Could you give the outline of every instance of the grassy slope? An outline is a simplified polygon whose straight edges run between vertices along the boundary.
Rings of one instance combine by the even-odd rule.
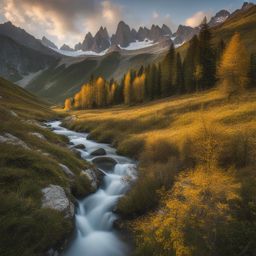
[[[75,94],[80,88],[82,84],[88,82],[92,74],[96,77],[99,76],[103,76],[107,79],[116,78],[114,79],[119,79],[131,68],[138,69],[142,65],[148,64],[158,60],[162,59],[162,55],[148,53],[128,56],[124,56],[117,52],[113,52],[101,57],[89,57],[81,61],[71,65],[63,65],[51,67],[41,74],[27,86],[27,89],[35,94],[57,103],[62,103],[66,98]]]
[[[234,166],[240,169],[254,164],[255,154],[254,143],[256,143],[256,91],[252,91],[228,101],[217,89],[207,92],[174,98],[165,99],[139,106],[129,107],[118,107],[110,109],[98,110],[77,111],[71,112],[78,117],[75,122],[65,124],[80,131],[89,130],[92,137],[101,141],[114,143],[120,153],[134,157],[140,160],[140,178],[127,197],[123,198],[119,205],[120,212],[129,217],[144,213],[157,205],[159,198],[155,192],[163,186],[168,189],[174,180],[177,172],[192,168],[204,161],[205,154],[204,145],[205,138],[213,138],[218,147],[216,154],[218,154],[218,164],[225,169]],[[254,180],[254,172],[250,171],[248,175],[241,171],[240,175],[244,178],[248,176]]]
[[[25,142],[30,149],[24,149],[22,146],[0,143],[0,224],[1,228],[0,235],[0,254],[4,256],[17,255],[38,255],[43,251],[57,244],[69,235],[72,230],[72,220],[67,220],[63,218],[62,214],[49,209],[41,209],[41,189],[51,184],[59,185],[65,188],[71,198],[70,188],[74,195],[86,194],[91,190],[87,180],[80,179],[79,175],[81,170],[88,165],[65,147],[67,142],[65,138],[54,134],[50,131],[38,125],[38,122],[51,119],[56,118],[56,114],[44,103],[29,93],[5,80],[0,78],[0,134],[2,137],[5,133],[9,133],[14,136]],[[65,164],[77,175],[75,181],[71,182],[59,166],[59,163]],[[47,139],[44,140],[32,135],[35,132],[39,133]]]
[[[100,140],[108,142],[112,141],[119,146],[120,151],[125,142],[135,138],[146,142],[160,138],[162,138],[178,142],[182,140],[187,136],[195,132],[203,119],[210,120],[215,124],[226,132],[238,132],[247,129],[256,130],[255,124],[256,120],[256,92],[252,92],[242,96],[240,100],[235,99],[228,102],[224,96],[216,90],[204,93],[190,95],[174,98],[165,99],[138,106],[130,107],[117,107],[109,109],[97,110],[76,111],[71,112],[77,116],[77,120],[73,127],[80,130],[90,130],[93,137]]]
[[[211,30],[213,34],[213,40],[214,44],[218,44],[222,38],[225,42],[228,42],[235,32],[239,32],[241,35],[242,40],[246,47],[249,53],[255,53],[256,51],[256,46],[255,42],[256,34],[256,6],[253,7],[243,12],[238,13],[231,17],[225,22],[215,27]],[[178,48],[178,50],[184,59],[186,51],[188,47],[188,43],[185,43],[185,44]]]

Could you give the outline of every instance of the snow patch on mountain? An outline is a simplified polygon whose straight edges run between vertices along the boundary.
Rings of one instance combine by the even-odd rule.
[[[154,45],[158,43],[155,43],[151,40],[145,39],[144,41],[140,41],[136,40],[136,42],[134,42],[130,43],[128,47],[121,47],[120,45],[118,46],[122,49],[129,50],[137,50],[149,47]]]
[[[93,51],[84,51],[80,50],[74,51],[69,51],[57,49],[51,48],[53,50],[65,56],[72,57],[89,56],[102,56],[106,54],[108,49],[105,50],[99,53],[97,53]]]

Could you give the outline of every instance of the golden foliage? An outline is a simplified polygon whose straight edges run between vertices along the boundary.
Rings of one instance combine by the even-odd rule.
[[[220,65],[218,69],[218,76],[221,80],[224,91],[230,95],[239,92],[243,91],[246,86],[248,82],[248,78],[249,64],[250,63],[249,56],[246,49],[241,40],[239,33],[236,33],[231,39],[222,57]]]
[[[69,98],[68,97],[65,101],[65,103],[64,110],[68,111],[72,109],[71,99]]]
[[[234,179],[230,173],[225,173],[221,171],[217,170],[208,173],[202,166],[195,171],[180,174],[173,188],[168,194],[164,196],[163,205],[161,209],[157,212],[134,222],[133,228],[140,234],[138,244],[145,245],[154,243],[166,253],[162,255],[168,255],[172,252],[177,256],[189,256],[194,255],[195,245],[200,244],[201,251],[200,255],[208,255],[207,252],[214,250],[216,233],[217,227],[225,224],[231,220],[230,207],[230,202],[239,199],[238,192],[240,185]]]

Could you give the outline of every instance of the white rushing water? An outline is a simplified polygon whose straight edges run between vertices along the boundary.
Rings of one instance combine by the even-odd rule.
[[[53,130],[57,134],[63,135],[68,137],[70,142],[75,145],[83,144],[85,148],[84,150],[78,149],[84,159],[93,163],[105,173],[102,184],[97,191],[84,199],[79,201],[75,217],[76,225],[76,237],[70,248],[64,255],[67,256],[124,256],[128,254],[128,247],[122,242],[113,228],[113,224],[117,217],[113,212],[113,210],[120,198],[126,193],[129,188],[129,184],[128,180],[132,180],[136,179],[136,166],[135,162],[128,158],[117,155],[115,149],[106,144],[98,143],[87,139],[88,134],[71,131],[62,127],[60,121],[49,122],[48,124]],[[105,157],[101,156],[93,157],[90,153],[97,149],[104,149],[106,153]]]

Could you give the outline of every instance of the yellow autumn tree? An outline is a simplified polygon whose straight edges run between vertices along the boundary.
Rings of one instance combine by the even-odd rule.
[[[125,75],[124,82],[124,103],[128,105],[131,104],[132,100],[132,88],[131,77],[131,73],[130,71]]]
[[[65,105],[64,103],[65,107],[64,105],[64,110],[69,111],[72,109],[71,99],[69,98],[68,97],[65,101]]]
[[[114,103],[115,94],[117,89],[117,85],[114,81],[109,87],[108,85],[107,98],[107,105],[113,105]]]
[[[82,107],[82,101],[81,103],[82,98],[81,91],[79,91],[79,92],[75,94],[74,99],[74,107],[77,108],[77,109]]]
[[[136,102],[140,103],[144,101],[145,93],[145,75],[144,72],[141,76],[137,76],[134,80],[133,85],[133,94]]]
[[[223,172],[217,169],[210,172],[205,171],[204,167],[199,167],[197,170],[180,174],[170,193],[163,193],[163,206],[156,213],[135,221],[133,227],[138,234],[137,239],[138,247],[145,248],[152,248],[160,255],[190,256],[195,255],[213,255],[217,250],[215,242],[218,228],[222,228],[232,220],[230,205],[235,200],[239,200],[239,194],[240,184],[236,182],[232,175],[227,172]]]
[[[249,56],[245,47],[241,40],[240,34],[236,33],[231,39],[222,57],[218,71],[218,76],[221,81],[221,86],[224,91],[230,96],[235,93],[240,92],[244,90],[248,82],[248,74],[250,59],[249,61]]]
[[[105,84],[105,80],[101,77],[100,77],[96,80],[95,87],[95,101],[97,106],[100,107],[105,106],[106,102],[106,95]]]

